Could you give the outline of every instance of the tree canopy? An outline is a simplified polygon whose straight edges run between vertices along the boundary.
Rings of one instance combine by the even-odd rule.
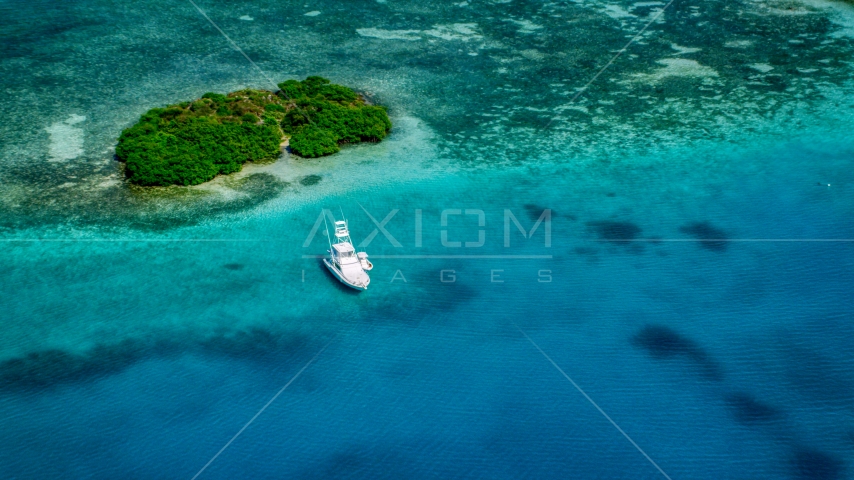
[[[153,109],[145,113],[136,124],[122,132],[116,150],[117,157],[126,164],[126,175],[131,183],[145,186],[194,185],[208,181],[217,175],[239,171],[245,162],[276,159],[285,134],[289,135],[292,152],[304,157],[317,157],[338,152],[340,144],[382,140],[392,127],[384,108],[367,104],[362,97],[349,88],[333,84],[321,77],[309,77],[302,82],[291,80],[278,84],[281,90],[275,93],[262,90],[243,90],[227,94],[207,93],[197,100]]]
[[[385,107],[366,104],[363,98],[347,87],[330,83],[326,78],[311,76],[302,81],[291,80],[278,84],[281,93],[295,107],[288,110],[281,124],[282,128],[286,134],[291,135],[290,146],[296,154],[306,157],[316,157],[337,152],[340,144],[368,141],[375,142],[382,140],[392,128]]]

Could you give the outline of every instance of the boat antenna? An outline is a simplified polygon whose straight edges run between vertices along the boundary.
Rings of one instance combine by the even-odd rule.
[[[330,249],[329,253],[332,254],[331,237],[328,230],[328,225],[326,217],[327,217],[326,213],[326,209],[322,209],[322,213],[324,220],[326,234]]]
[[[339,204],[339,210],[340,210],[342,215],[342,219],[344,220],[346,228],[347,228],[348,235],[350,234],[349,225],[347,222],[342,209]],[[349,236],[352,237],[352,235]],[[351,242],[352,244],[352,239]]]

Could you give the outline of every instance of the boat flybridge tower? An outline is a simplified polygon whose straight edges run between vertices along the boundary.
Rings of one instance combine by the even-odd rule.
[[[352,242],[346,220],[334,221],[334,233],[335,241],[333,242],[327,227],[327,235],[329,239],[329,258],[324,258],[323,263],[336,278],[344,284],[357,290],[366,290],[370,282],[370,278],[366,272],[373,268],[372,263],[367,259],[368,255],[364,252],[356,252]]]

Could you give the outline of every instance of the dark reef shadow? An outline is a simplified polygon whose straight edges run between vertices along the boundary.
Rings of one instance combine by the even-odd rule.
[[[223,268],[234,271],[241,270],[244,268],[244,264],[234,263],[228,263],[223,265]]]
[[[736,392],[726,396],[725,400],[734,417],[739,423],[749,425],[780,420],[782,416],[781,412],[775,408],[768,405],[757,400],[752,396],[748,394],[740,392]]]
[[[705,350],[700,347],[697,343],[666,326],[660,325],[648,325],[641,329],[631,340],[632,344],[644,350],[655,359],[659,360],[679,358],[686,360],[698,367],[705,378],[712,380],[719,381],[723,380],[723,373],[718,363],[713,360]]]
[[[534,204],[524,204],[523,207],[529,219],[533,221],[537,221],[546,209],[551,210],[551,218],[557,217],[558,215],[554,210]]]
[[[13,392],[33,392],[62,385],[95,380],[110,375],[119,373],[136,363],[147,359],[176,357],[185,354],[193,354],[235,357],[242,360],[263,362],[279,358],[284,355],[307,354],[315,347],[312,340],[304,334],[292,332],[275,332],[259,328],[255,328],[245,331],[240,330],[220,331],[212,335],[200,336],[187,335],[147,341],[130,339],[112,344],[101,344],[81,353],[52,349],[35,352],[0,362],[0,393]]]
[[[638,238],[642,230],[639,226],[631,222],[617,221],[612,221],[592,221],[585,223],[597,236],[600,241],[611,243],[622,246],[627,249],[630,253],[639,254],[644,251],[644,246],[635,242]]]
[[[376,480],[384,480],[417,479],[425,477],[415,471],[416,460],[405,456],[399,452],[385,450],[378,453],[376,448],[372,446],[368,448],[352,447],[329,455],[323,462],[305,469],[295,477],[299,479],[312,480],[317,479],[362,478]]]
[[[808,448],[795,448],[792,458],[793,472],[795,478],[810,480],[830,480],[843,478],[844,464],[842,460],[836,457],[820,451]]]
[[[705,222],[694,222],[684,225],[679,228],[680,232],[687,234],[698,240],[700,247],[717,252],[724,252],[728,246],[728,236],[724,231],[704,221]]]
[[[60,384],[72,383],[118,373],[139,360],[151,356],[166,356],[177,353],[177,346],[172,342],[165,341],[148,344],[138,341],[127,340],[111,345],[97,345],[84,354],[69,353],[58,349],[43,350],[0,362],[0,391],[12,391],[41,389]]]
[[[586,224],[597,234],[599,239],[611,242],[624,242],[628,243],[637,239],[642,230],[639,226],[631,222],[611,221],[591,221]]]
[[[299,180],[299,183],[304,186],[310,186],[318,184],[322,180],[322,176],[313,174],[304,177]]]

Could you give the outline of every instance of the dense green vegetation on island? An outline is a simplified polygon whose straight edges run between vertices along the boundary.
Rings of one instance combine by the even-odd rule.
[[[145,186],[194,185],[208,181],[217,175],[239,171],[245,162],[276,159],[285,136],[289,136],[292,152],[305,157],[317,157],[338,152],[340,144],[382,140],[392,127],[385,108],[367,104],[363,98],[347,87],[333,84],[321,77],[309,77],[303,81],[289,80],[278,85],[281,90],[275,92],[247,89],[223,95],[209,92],[198,100],[152,109],[145,113],[135,125],[123,131],[116,148],[116,156],[126,164],[126,175],[132,183]]]
[[[289,110],[285,115],[281,125],[284,131],[291,136],[290,145],[294,152],[304,157],[316,157],[337,152],[340,144],[367,141],[378,141],[385,137],[392,127],[385,108],[365,104],[364,99],[348,88],[330,83],[321,77],[309,77],[301,82],[289,80],[278,85],[283,96],[292,99],[296,107]]]

